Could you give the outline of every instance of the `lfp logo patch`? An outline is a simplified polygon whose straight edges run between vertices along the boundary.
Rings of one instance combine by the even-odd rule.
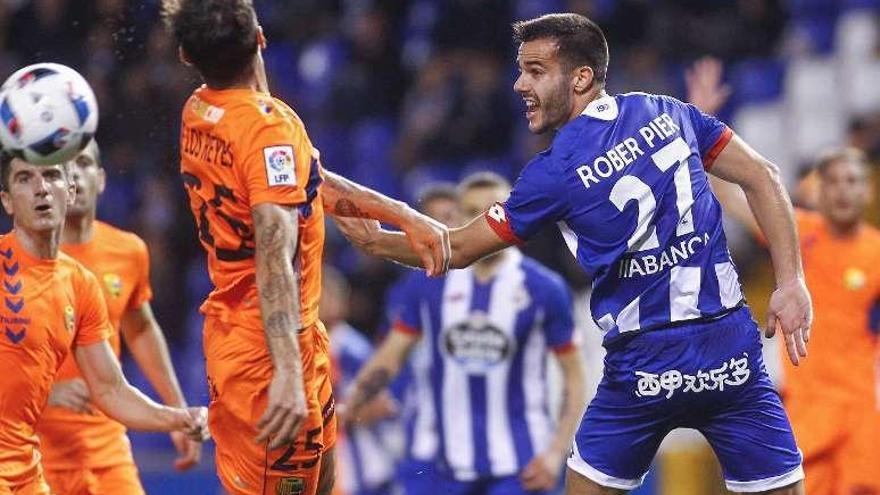
[[[294,162],[294,151],[292,146],[287,145],[267,147],[263,149],[268,183],[269,186],[295,186],[296,182]]]

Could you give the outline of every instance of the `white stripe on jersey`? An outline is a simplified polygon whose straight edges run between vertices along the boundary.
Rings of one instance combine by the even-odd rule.
[[[639,311],[640,297],[637,297],[619,312],[616,322],[613,316],[609,313],[601,317],[597,322],[598,326],[606,333],[617,327],[619,333],[623,333],[640,329],[640,322]]]
[[[565,221],[559,221],[557,225],[564,241],[569,250],[577,261],[578,240],[577,236]]]
[[[468,376],[464,368],[445,352],[440,351],[443,358],[442,399],[442,417],[444,436],[445,456],[457,479],[464,481],[475,478],[474,463],[475,456]],[[447,277],[442,296],[441,328],[435,330],[440,334],[447,328],[465,321],[469,318],[472,298],[473,278],[472,270],[451,270]]]
[[[548,406],[547,391],[548,384],[545,376],[546,364],[545,357],[547,353],[545,333],[541,330],[544,322],[543,310],[536,318],[535,324],[526,343],[523,362],[522,379],[525,398],[526,420],[533,450],[536,455],[543,452],[546,448],[552,434],[551,421],[546,411]]]
[[[701,316],[698,306],[701,283],[701,267],[683,267],[677,266],[670,269],[670,287],[669,291],[670,303],[670,321],[672,322],[693,319]]]
[[[714,265],[719,287],[721,304],[725,308],[731,308],[739,304],[743,297],[737,274],[733,264],[729,262],[723,262]]]
[[[436,413],[430,378],[430,372],[433,361],[433,340],[431,336],[435,329],[431,329],[431,320],[427,303],[423,302],[420,308],[420,316],[422,324],[422,337],[409,356],[415,383],[415,390],[417,403],[414,423],[412,444],[410,452],[414,459],[425,461],[434,460],[439,447]]]
[[[511,392],[508,388],[508,382],[510,371],[510,360],[491,368],[486,377],[487,409],[487,431],[488,457],[492,474],[496,476],[507,476],[517,473],[517,459],[509,419],[508,397]],[[525,275],[519,266],[522,256],[517,250],[510,250],[504,255],[508,257],[499,268],[491,289],[487,316],[489,321],[508,336],[511,343],[516,343],[514,332],[518,314],[527,305],[527,301],[522,301],[522,297],[528,297],[524,284]],[[513,349],[511,355],[517,351]]]

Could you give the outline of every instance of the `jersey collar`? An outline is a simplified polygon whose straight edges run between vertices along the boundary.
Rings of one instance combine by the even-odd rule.
[[[611,121],[616,119],[618,115],[618,108],[615,96],[607,95],[589,103],[581,115],[585,115],[594,118],[605,121]]]

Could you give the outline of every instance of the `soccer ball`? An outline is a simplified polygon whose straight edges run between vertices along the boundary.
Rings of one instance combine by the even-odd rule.
[[[66,66],[53,63],[38,63],[18,70],[8,78],[0,88],[0,143],[5,151],[30,163],[44,165],[58,164],[73,159],[89,142],[95,134],[98,122],[98,109],[95,96],[90,86],[78,72]]]

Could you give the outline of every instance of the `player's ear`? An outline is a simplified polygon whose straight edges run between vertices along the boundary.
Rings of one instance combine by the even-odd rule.
[[[0,202],[2,202],[3,207],[6,212],[10,217],[14,217],[14,211],[11,199],[8,192],[5,189],[0,192]]]
[[[98,196],[104,192],[106,185],[106,173],[103,167],[99,167],[97,170],[97,190]]]
[[[594,72],[591,67],[585,65],[576,67],[574,77],[574,89],[577,94],[583,94],[590,90],[593,84],[594,78]]]
[[[257,25],[257,43],[260,50],[265,50],[267,46],[267,40],[261,26]]]
[[[192,66],[192,63],[189,58],[186,52],[182,46],[178,46],[178,57],[180,61],[184,64],[188,66]]]

